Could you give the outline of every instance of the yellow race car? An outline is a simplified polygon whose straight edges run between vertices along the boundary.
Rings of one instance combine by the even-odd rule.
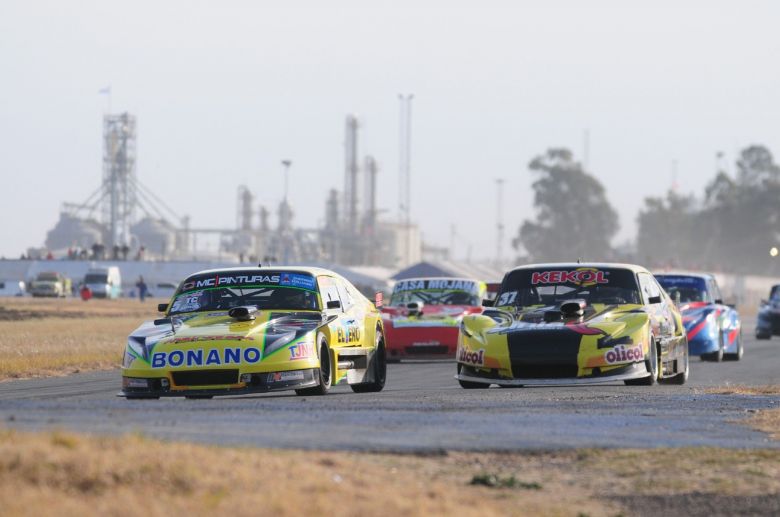
[[[169,303],[157,307],[166,317],[143,324],[129,336],[122,365],[122,395],[128,398],[157,398],[161,396],[184,396],[190,398],[209,398],[213,396],[294,389],[300,395],[323,395],[334,385],[345,379],[354,392],[377,392],[383,389],[386,377],[386,358],[384,334],[381,317],[376,307],[349,282],[334,272],[316,268],[277,268],[260,267],[209,270],[193,274],[181,283]]]
[[[684,384],[689,374],[688,343],[680,312],[652,275],[643,267],[620,264],[576,264],[531,264],[506,273],[494,304],[486,301],[491,308],[478,315],[465,316],[461,323],[457,354],[457,378],[464,389],[486,388],[493,384],[505,387],[532,385],[595,384],[619,381],[636,385],[650,385],[660,382]]]

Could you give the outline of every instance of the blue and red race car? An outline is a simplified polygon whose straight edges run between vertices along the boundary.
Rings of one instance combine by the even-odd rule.
[[[691,273],[661,273],[654,276],[678,306],[682,313],[682,318],[687,334],[690,355],[699,355],[703,360],[719,362],[723,360],[740,360],[744,353],[741,331],[741,321],[737,310],[732,306],[724,304],[721,293],[714,276],[709,274]]]

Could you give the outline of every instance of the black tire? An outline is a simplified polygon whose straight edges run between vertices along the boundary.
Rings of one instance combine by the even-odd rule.
[[[645,377],[637,379],[624,380],[625,385],[634,386],[650,386],[655,385],[658,379],[658,366],[659,362],[658,357],[658,348],[651,333],[650,338],[651,347],[649,356],[645,361],[646,370],[651,374]]]
[[[724,354],[724,360],[731,361],[737,361],[741,360],[744,354],[744,350],[742,342],[742,337],[741,331],[737,338],[737,351],[734,353]]]
[[[380,392],[384,388],[386,380],[387,363],[386,352],[384,341],[384,337],[380,329],[377,329],[376,336],[376,350],[371,359],[372,381],[368,382],[350,385],[351,389],[356,393],[361,393]]]
[[[320,364],[320,368],[316,369],[319,376],[319,384],[313,387],[296,389],[295,391],[297,395],[306,396],[319,396],[327,394],[331,387],[331,380],[332,370],[330,350],[324,336],[320,336],[320,344],[318,349]]]
[[[468,381],[464,381],[459,379],[458,381],[460,385],[463,389],[486,389],[490,387],[489,383],[474,382]],[[457,372],[459,375],[462,367],[461,364],[457,364]]]
[[[770,340],[772,336],[770,333],[762,333],[756,332],[755,337],[758,340]]]
[[[689,375],[689,359],[688,346],[686,341],[684,356],[684,371],[679,373],[671,377],[663,379],[659,381],[664,384],[679,385],[683,385],[687,382]]]

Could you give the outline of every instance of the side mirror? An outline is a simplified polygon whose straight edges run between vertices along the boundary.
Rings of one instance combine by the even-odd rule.
[[[723,300],[721,299],[715,299],[714,302],[716,304],[721,304],[721,305],[723,304]]]
[[[648,303],[651,304],[657,304],[661,303],[661,296],[653,296],[648,299]]]
[[[341,308],[341,304],[339,300],[330,300],[329,302],[328,300],[326,305],[327,309],[337,309]]]
[[[172,318],[162,318],[160,319],[155,319],[153,323],[154,323],[155,326],[158,326],[166,324],[170,324],[172,320],[170,319]]]
[[[484,307],[494,307],[495,305],[495,300],[489,299],[483,299],[481,305]]]
[[[731,302],[733,303],[727,303],[726,305],[731,308],[734,309],[738,308],[737,307],[737,303],[735,302]]]
[[[768,301],[763,299],[760,301],[760,305],[768,305]]]
[[[157,307],[158,312],[166,312],[168,309],[168,304],[166,303],[159,303]]]

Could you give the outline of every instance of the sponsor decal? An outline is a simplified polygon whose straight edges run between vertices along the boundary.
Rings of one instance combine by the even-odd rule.
[[[315,290],[315,281],[313,277],[309,275],[290,273],[282,273],[280,276],[279,284],[285,286],[299,287],[312,290]]]
[[[157,352],[152,355],[151,368],[179,367],[184,366],[190,367],[215,366],[244,363],[254,364],[260,361],[261,353],[257,347],[227,347],[221,350],[211,349],[207,351],[203,349],[191,350],[175,350],[167,352]]]
[[[308,359],[314,356],[314,347],[313,343],[300,343],[293,345],[289,348],[290,354],[290,360]]]
[[[608,351],[604,354],[605,361],[609,364],[615,364],[632,362],[644,360],[644,356],[642,344],[630,347],[619,345]]]
[[[472,293],[478,292],[478,287],[475,281],[451,279],[432,279],[428,280],[407,280],[398,282],[394,287],[393,292],[397,292],[415,290],[453,290],[464,291]]]
[[[458,362],[465,363],[470,365],[479,366],[484,366],[484,348],[477,351],[470,352],[465,349],[461,349],[458,355]]]
[[[298,380],[304,380],[304,372],[299,370],[298,371],[294,371],[276,372],[269,374],[268,373],[267,382],[271,383],[276,382],[282,382]]]
[[[345,343],[343,344],[358,342],[360,341],[361,335],[360,328],[356,326],[349,326],[345,327],[341,327],[337,328],[337,339],[338,343]]]
[[[433,341],[421,342],[415,342],[410,345],[413,347],[418,347],[435,346],[439,346],[441,342],[437,341],[435,341],[431,340]]]
[[[280,284],[280,275],[260,275],[234,275],[222,276],[218,275],[208,278],[190,280],[184,283],[182,287],[182,291],[187,291],[193,289],[218,287],[245,284],[243,285],[270,284]]]
[[[531,285],[548,284],[557,284],[566,283],[578,285],[585,287],[600,284],[606,284],[609,282],[606,276],[606,272],[591,268],[582,268],[574,270],[568,271],[563,270],[541,271],[533,271],[531,279]]]
[[[203,294],[203,291],[198,291],[178,296],[174,302],[171,311],[174,312],[189,312],[198,310],[201,306],[201,298]]]

